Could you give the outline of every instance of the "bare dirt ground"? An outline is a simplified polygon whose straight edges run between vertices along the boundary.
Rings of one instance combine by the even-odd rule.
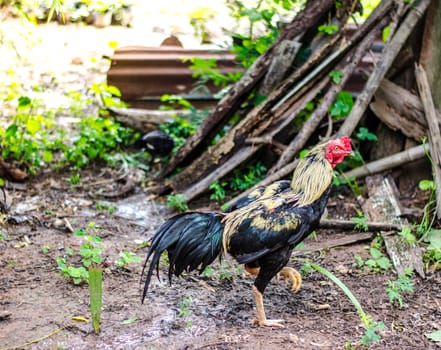
[[[268,286],[264,301],[268,317],[285,319],[285,329],[260,328],[249,323],[255,312],[251,291],[252,281],[234,262],[227,259],[214,265],[213,275],[207,277],[190,275],[174,280],[171,289],[166,280],[153,282],[145,305],[140,304],[140,279],[142,264],[133,264],[126,268],[117,268],[114,263],[120,251],[134,251],[143,259],[147,250],[139,241],[147,241],[164,218],[165,212],[161,205],[148,199],[140,185],[136,186],[129,198],[121,198],[113,204],[119,209],[113,214],[96,206],[101,200],[94,195],[100,188],[110,192],[118,187],[118,173],[105,167],[94,167],[83,171],[81,186],[74,187],[67,184],[68,173],[46,173],[26,183],[25,188],[8,191],[12,201],[9,213],[1,216],[0,233],[0,349],[344,349],[347,341],[359,346],[363,330],[354,307],[336,285],[318,273],[305,274],[302,289],[294,295],[287,285],[274,280]],[[393,271],[382,273],[367,273],[353,266],[355,252],[367,259],[366,242],[294,258],[289,265],[300,269],[306,258],[330,270],[346,284],[360,301],[365,311],[386,325],[379,341],[371,349],[437,349],[436,343],[430,341],[423,335],[441,329],[441,273],[429,273],[425,280],[415,277],[415,294],[405,296],[405,305],[401,309],[391,305],[385,290],[387,281],[397,278]],[[65,218],[74,229],[84,228],[92,221],[99,225],[98,235],[103,239],[107,270],[104,275],[104,295],[101,333],[97,336],[93,332],[89,314],[87,285],[75,286],[59,274],[55,258],[65,256],[67,248],[78,248],[82,241],[65,227]],[[67,34],[72,29],[51,26],[43,35],[55,34],[51,45],[58,48],[60,36],[72,51],[64,57],[75,57],[84,53],[73,42],[81,42],[78,32],[68,39]],[[345,205],[348,199],[337,199],[334,195],[330,213],[334,218],[355,216],[354,207]],[[73,66],[68,58],[63,63],[72,74],[72,83],[92,78],[85,65]],[[105,32],[87,28],[83,37],[84,43],[93,46],[85,37],[94,38],[101,44],[108,39],[101,39]],[[318,231],[318,240],[351,234],[347,232]],[[61,81],[65,75],[63,67],[51,74]],[[103,72],[95,71],[94,76],[102,79]],[[45,56],[56,51],[40,50]]]

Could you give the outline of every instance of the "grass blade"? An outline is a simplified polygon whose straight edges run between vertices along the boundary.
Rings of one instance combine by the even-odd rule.
[[[97,266],[90,266],[89,269],[89,282],[90,304],[90,308],[94,330],[97,335],[100,331],[100,323],[102,304],[102,273],[103,271],[101,267]]]
[[[329,271],[322,267],[313,263],[310,263],[310,266],[317,271],[327,277],[337,285],[348,297],[355,307],[363,324],[366,328],[369,324],[368,318],[366,314],[363,310],[360,303],[346,285],[339,279],[333,274]]]

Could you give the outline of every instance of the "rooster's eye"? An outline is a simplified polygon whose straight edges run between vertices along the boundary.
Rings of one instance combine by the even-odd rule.
[[[340,149],[339,146],[335,146],[334,150],[337,151]]]

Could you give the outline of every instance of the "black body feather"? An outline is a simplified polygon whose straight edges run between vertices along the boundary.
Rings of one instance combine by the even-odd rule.
[[[160,258],[163,252],[167,250],[169,261],[168,279],[171,284],[172,275],[179,276],[184,271],[192,271],[197,269],[201,272],[219,256],[221,249],[223,225],[221,224],[222,214],[214,213],[190,212],[177,215],[169,219],[162,224],[152,239],[151,243],[143,269],[142,274],[143,276],[147,266],[147,262],[152,259],[146,275],[142,297],[142,301],[144,301],[155,268],[159,277],[159,264]]]

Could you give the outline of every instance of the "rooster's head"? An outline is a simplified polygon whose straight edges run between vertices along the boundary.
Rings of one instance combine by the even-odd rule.
[[[344,160],[344,158],[352,152],[351,142],[350,138],[346,136],[342,136],[341,138],[330,141],[325,150],[325,155],[327,159],[333,168]]]

